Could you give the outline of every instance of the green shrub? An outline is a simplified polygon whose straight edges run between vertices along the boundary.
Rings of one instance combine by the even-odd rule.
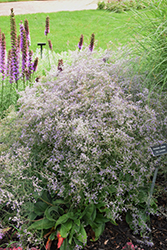
[[[115,13],[120,13],[125,11],[129,11],[135,9],[141,9],[145,8],[145,5],[143,0],[137,1],[139,0],[122,0],[120,1],[113,1],[106,3],[106,8],[108,11],[117,12]]]
[[[105,7],[105,2],[103,0],[102,2],[98,2],[98,9],[104,9]]]

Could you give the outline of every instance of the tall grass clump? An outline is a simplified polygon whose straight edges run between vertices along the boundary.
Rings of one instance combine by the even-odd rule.
[[[45,80],[34,83],[32,87],[28,87],[21,93],[18,102],[20,108],[18,112],[10,112],[3,121],[4,127],[1,140],[3,141],[0,160],[2,171],[0,179],[0,185],[1,191],[0,204],[4,212],[3,222],[9,221],[19,228],[20,242],[22,248],[26,244],[39,244],[43,236],[49,236],[46,246],[50,245],[54,239],[58,239],[58,248],[63,249],[81,249],[87,242],[86,226],[90,226],[94,232],[93,240],[97,239],[103,231],[106,222],[110,221],[115,224],[120,219],[122,214],[126,214],[127,221],[135,233],[140,233],[143,237],[150,229],[147,225],[148,217],[146,213],[150,179],[155,168],[156,159],[152,157],[150,147],[156,143],[160,143],[165,141],[159,122],[157,110],[147,106],[148,90],[139,88],[143,79],[136,75],[131,84],[132,60],[128,52],[125,53],[125,49],[121,49],[114,59],[112,51],[101,51],[95,52],[87,48],[82,50],[61,54],[63,66],[61,71],[57,69],[57,65],[53,66]],[[156,202],[151,198],[150,213],[156,213]],[[5,209],[10,210],[10,214],[5,213]],[[131,94],[128,92],[131,86]],[[162,118],[165,124],[165,118]],[[120,56],[121,52],[124,57]]]
[[[98,9],[107,9],[105,10],[117,13],[121,13],[125,11],[138,10],[140,10],[146,8],[145,1],[148,6],[149,0],[144,0],[146,1],[140,0],[108,0],[107,2],[102,1],[98,2]]]
[[[146,78],[144,84],[152,89],[157,86],[161,90],[167,86],[167,18],[166,20],[167,14],[167,2],[164,0],[156,1],[152,0],[143,13],[141,18],[139,13],[137,11],[135,14],[139,23],[139,25],[135,32],[136,40],[138,45],[137,48],[137,52],[141,57],[140,69],[146,72]]]

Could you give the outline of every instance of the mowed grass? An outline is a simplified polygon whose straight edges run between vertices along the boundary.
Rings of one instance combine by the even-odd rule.
[[[7,2],[13,2],[26,1],[35,1],[33,0],[0,0],[0,3]]]
[[[35,14],[17,15],[15,16],[17,29],[17,34],[19,34],[19,24],[22,19],[23,23],[26,18],[29,22],[29,26],[31,39],[31,48],[34,52],[36,50],[38,42],[46,42],[46,38],[44,34],[45,28],[45,21],[47,16],[51,17],[50,18],[50,32],[47,38],[50,39],[53,45],[53,50],[58,53],[69,50],[75,50],[78,43],[81,34],[85,35],[84,36],[84,43],[89,44],[90,40],[91,34],[94,33],[96,42],[95,47],[97,48],[101,47],[101,48],[105,49],[111,44],[113,49],[120,45],[124,45],[133,44],[132,40],[133,28],[138,26],[138,22],[133,18],[134,12],[116,13],[99,10],[85,10],[83,11],[64,12],[48,13],[50,14],[42,13]],[[10,16],[0,16],[0,26],[1,32],[4,32],[6,37],[6,44],[7,50],[11,48],[10,41]]]

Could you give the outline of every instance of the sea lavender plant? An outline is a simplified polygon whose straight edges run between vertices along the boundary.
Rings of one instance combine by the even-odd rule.
[[[46,37],[49,32],[50,32],[49,21],[49,16],[46,17],[45,30],[45,32],[44,33]]]
[[[94,48],[94,45],[95,37],[94,33],[92,33],[91,38],[90,45],[89,46],[89,50],[92,52]]]
[[[26,36],[28,47],[31,45],[31,41],[30,37],[29,26],[28,21],[26,18],[24,22],[24,27],[26,34]]]
[[[79,44],[78,42],[78,46],[79,50],[81,50],[83,45],[83,35],[81,33]]]
[[[17,42],[16,27],[15,19],[13,9],[12,7],[11,12],[10,18],[11,30],[11,69],[10,82],[11,84],[14,80],[16,84],[16,89],[18,89],[19,72],[19,58],[17,46]]]
[[[141,219],[142,215],[141,207],[146,206],[148,194],[149,181],[153,173],[156,159],[152,157],[150,147],[156,142],[166,141],[160,129],[160,124],[157,115],[163,116],[164,108],[151,109],[147,104],[148,91],[141,89],[142,83],[142,78],[136,76],[131,83],[131,96],[127,90],[130,85],[129,77],[132,70],[128,64],[133,60],[126,55],[121,59],[113,60],[113,51],[91,53],[87,50],[80,52],[76,51],[71,53],[68,59],[70,63],[65,65],[63,74],[57,74],[56,66],[48,75],[48,81],[37,82],[31,87],[22,92],[19,101],[20,108],[15,120],[15,134],[10,132],[10,148],[0,156],[0,164],[4,167],[1,177],[2,190],[6,185],[11,193],[10,200],[3,194],[3,202],[10,204],[16,215],[12,220],[24,229],[27,225],[23,216],[29,213],[29,209],[34,211],[27,201],[36,203],[44,189],[56,201],[58,197],[69,204],[70,211],[78,211],[79,217],[88,205],[96,204],[107,219],[114,220],[119,219],[122,212],[132,211],[141,220],[135,221],[135,227],[145,230]],[[27,238],[34,240],[32,232],[39,233],[32,230],[30,238],[27,231]],[[150,211],[154,213],[154,199]],[[158,110],[162,110],[160,114]]]

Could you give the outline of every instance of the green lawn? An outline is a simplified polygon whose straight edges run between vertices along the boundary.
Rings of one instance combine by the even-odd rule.
[[[133,18],[134,12],[118,13],[114,13],[105,11],[95,10],[83,10],[85,11],[63,12],[52,13],[46,14],[46,13],[19,15],[15,16],[17,28],[17,34],[19,34],[19,24],[21,20],[24,22],[25,18],[29,20],[29,24],[31,39],[31,48],[34,52],[36,50],[38,42],[45,42],[46,40],[44,33],[45,27],[45,19],[48,14],[50,18],[50,32],[47,37],[52,41],[54,51],[59,53],[60,51],[74,50],[78,44],[80,35],[83,34],[84,36],[84,43],[89,43],[91,34],[95,32],[96,47],[100,47],[106,49],[110,41],[112,42],[113,48],[119,44],[126,45],[132,42],[132,28],[137,25]],[[7,51],[10,47],[10,16],[0,16],[0,27],[1,31],[5,33],[6,39]]]
[[[13,2],[26,1],[35,1],[33,0],[0,0],[0,3],[7,2]]]

